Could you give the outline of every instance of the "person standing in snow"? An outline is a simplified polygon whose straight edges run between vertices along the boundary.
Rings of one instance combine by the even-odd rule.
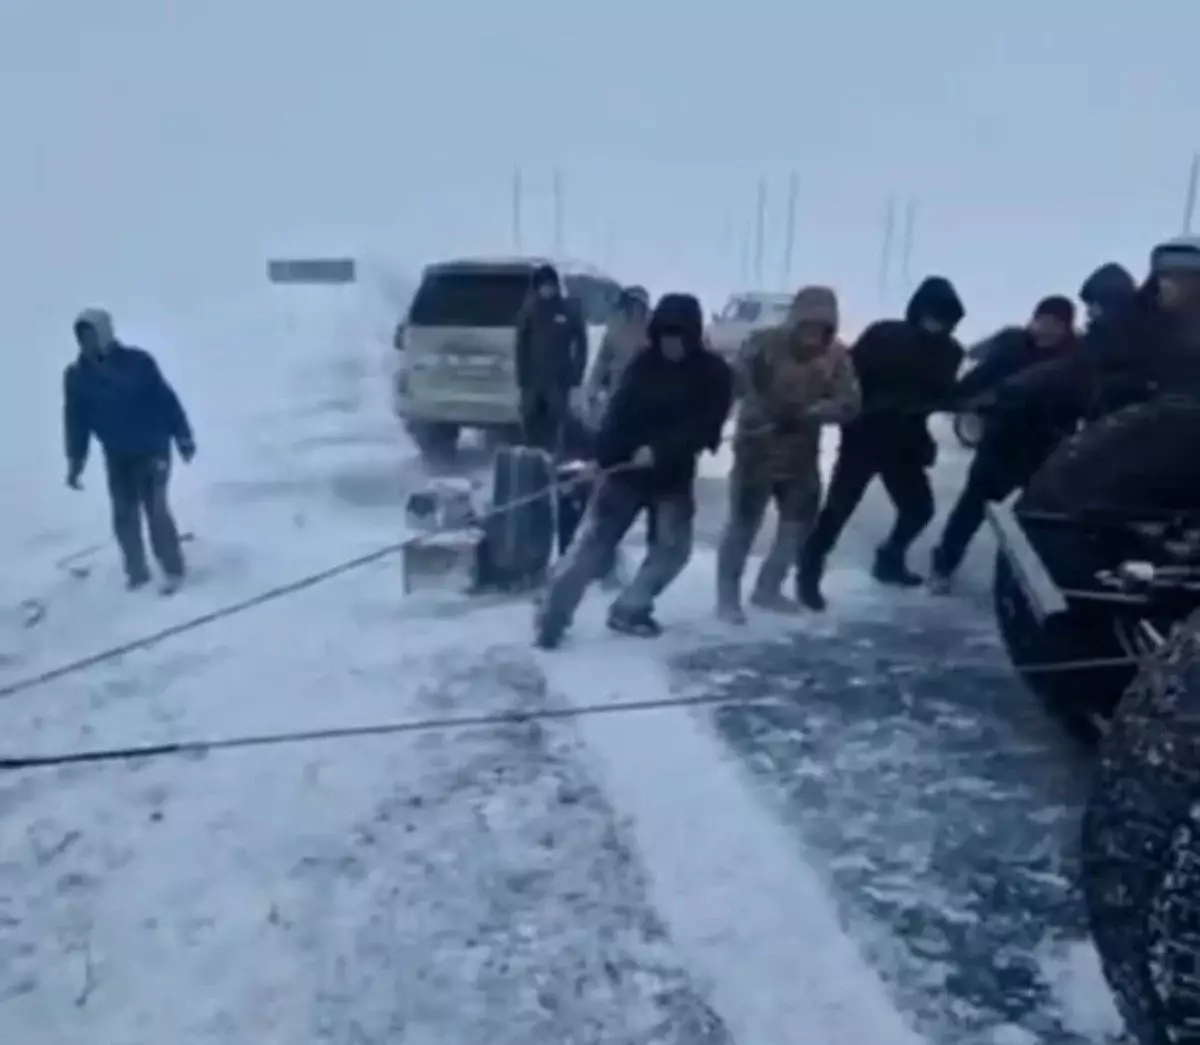
[[[580,387],[586,370],[588,354],[587,331],[577,304],[564,296],[559,275],[553,266],[545,264],[533,272],[530,295],[518,318],[515,344],[516,376],[520,397],[520,410],[525,442],[557,455],[560,450],[573,390]]]
[[[185,565],[179,534],[169,506],[168,493],[172,442],[185,462],[193,460],[196,445],[182,404],[150,353],[118,342],[109,313],[101,309],[87,309],[79,315],[73,327],[80,355],[64,372],[64,428],[68,487],[79,489],[93,435],[104,451],[114,533],[122,558],[129,589],[141,588],[150,580],[142,533],[144,514],[153,553],[164,575],[164,590],[173,592],[184,579]]]
[[[649,294],[643,286],[631,286],[622,290],[607,326],[584,386],[584,408],[589,419],[597,427],[605,407],[615,391],[624,370],[634,355],[646,345],[650,305]]]
[[[993,335],[990,348],[984,359],[957,381],[952,398],[962,411],[983,410],[984,428],[961,493],[948,516],[939,541],[932,554],[931,590],[946,593],[975,535],[984,522],[987,504],[1004,500],[1016,490],[1024,487],[1059,443],[1076,428],[1078,412],[1073,405],[1039,404],[1014,395],[1009,389],[1022,387],[1012,382],[1020,375],[1030,375],[1038,366],[1070,364],[1078,346],[1074,325],[1075,309],[1069,298],[1053,295],[1039,302],[1027,327],[1008,327]]]
[[[594,459],[602,474],[568,554],[559,562],[538,607],[535,622],[535,643],[546,650],[558,647],[585,592],[642,510],[653,512],[656,532],[638,572],[609,608],[608,625],[614,631],[650,638],[662,631],[653,614],[654,601],[681,572],[690,558],[693,536],[696,464],[700,452],[717,449],[732,404],[733,376],[729,365],[703,346],[703,314],[698,300],[690,294],[664,294],[652,313],[648,329],[648,345],[627,366],[597,434]]]
[[[844,428],[825,504],[800,555],[797,596],[809,609],[824,610],[826,602],[820,587],[826,559],[873,479],[879,476],[898,513],[891,533],[876,552],[872,575],[881,583],[911,588],[924,582],[906,565],[907,550],[934,517],[934,499],[927,471],[936,461],[936,444],[928,429],[929,414],[949,403],[964,351],[952,333],[966,313],[954,286],[944,277],[930,276],[919,285],[909,302],[904,319],[879,321],[866,329],[850,351],[862,393],[862,414]]]
[[[860,406],[860,391],[849,353],[836,336],[839,322],[838,301],[832,288],[810,285],[798,291],[784,324],[754,333],[743,345],[734,368],[737,386],[742,397],[734,440],[734,464],[729,480],[729,516],[719,545],[717,564],[717,614],[726,623],[746,623],[741,603],[741,582],[747,559],[769,504],[774,500],[779,518],[772,547],[761,565],[751,599],[753,606],[788,613],[799,607],[784,596],[781,589],[820,507],[821,481],[819,458],[821,425],[850,422]]]

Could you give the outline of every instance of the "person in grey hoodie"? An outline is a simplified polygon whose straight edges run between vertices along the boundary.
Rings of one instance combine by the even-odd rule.
[[[588,354],[587,332],[580,310],[575,303],[564,296],[558,272],[549,264],[538,266],[533,274],[530,294],[518,318],[515,343],[516,376],[520,397],[520,410],[525,442],[557,455],[560,451],[571,402],[571,392],[581,386],[586,369]]]
[[[584,409],[592,425],[598,427],[603,411],[618,386],[621,375],[633,356],[648,343],[647,330],[650,312],[650,298],[647,290],[640,286],[631,286],[622,290],[600,343],[595,361],[586,378],[584,389]]]
[[[148,529],[152,550],[165,576],[164,590],[173,591],[184,578],[185,566],[180,539],[168,502],[172,443],[184,460],[190,462],[196,452],[194,438],[182,404],[150,353],[118,342],[109,312],[95,308],[81,312],[73,327],[80,354],[65,370],[63,415],[68,487],[78,490],[93,435],[103,447],[114,531],[131,591],[145,585],[150,579],[143,540],[143,515]]]

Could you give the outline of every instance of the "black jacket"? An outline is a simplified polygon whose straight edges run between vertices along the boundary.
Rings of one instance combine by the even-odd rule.
[[[516,375],[518,387],[523,393],[551,394],[564,399],[569,390],[581,384],[586,368],[588,354],[587,331],[579,308],[574,300],[560,296],[547,299],[532,294],[518,317],[516,336]]]
[[[1130,404],[1159,394],[1200,395],[1200,328],[1189,324],[1187,319],[1166,313],[1157,305],[1154,284],[1148,283],[1118,308],[1102,317],[1085,332],[1077,351],[1028,370],[1001,384],[994,392],[998,409],[1019,414],[1094,420]]]
[[[1047,376],[1067,371],[1080,351],[1074,339],[1051,354],[1035,345],[1024,328],[1014,327],[1002,330],[991,339],[992,345],[984,360],[959,379],[955,388],[956,409],[980,411],[985,417],[984,434],[976,450],[974,467],[994,480],[997,496],[1025,485],[1057,445],[1075,429],[1080,414],[1075,396],[1059,394],[1030,395],[1030,389],[1046,388]]]
[[[939,277],[930,277],[919,286],[910,301],[904,319],[880,321],[867,328],[850,350],[862,391],[862,410],[859,418],[844,427],[842,444],[845,452],[869,454],[880,459],[919,460],[925,467],[933,465],[937,449],[927,427],[928,414],[947,407],[952,400],[956,377],[965,353],[953,334],[930,334],[917,325],[923,316],[935,316],[949,323],[957,323],[963,316],[962,305],[951,283]]]
[[[688,490],[694,482],[697,456],[705,450],[715,451],[721,443],[723,429],[732,405],[733,377],[729,364],[703,346],[703,316],[698,299],[686,294],[665,294],[655,308],[648,329],[649,345],[630,361],[603,416],[595,443],[597,465],[606,470],[629,462],[639,447],[650,446],[656,462],[652,468],[617,472],[613,479],[632,484],[648,497]],[[688,351],[680,361],[668,360],[659,349],[663,332],[677,332],[683,335]]]

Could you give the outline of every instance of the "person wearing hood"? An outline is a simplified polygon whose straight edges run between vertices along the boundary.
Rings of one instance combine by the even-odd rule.
[[[571,392],[581,385],[587,366],[588,352],[587,331],[577,304],[564,296],[558,272],[552,265],[544,264],[535,269],[531,281],[531,292],[518,318],[515,344],[516,378],[520,396],[520,410],[525,442],[556,454],[560,451],[564,425],[571,405]]]
[[[142,588],[150,579],[143,538],[143,515],[149,532],[151,548],[164,576],[164,589],[171,592],[183,581],[185,566],[179,535],[169,506],[168,493],[172,443],[186,463],[195,455],[195,441],[182,403],[149,352],[122,344],[115,336],[111,315],[101,309],[86,309],[75,320],[74,334],[80,352],[64,373],[64,431],[68,487],[79,489],[93,435],[104,451],[114,534],[121,554],[129,589]]]
[[[732,403],[733,375],[729,365],[704,347],[701,302],[687,293],[664,294],[653,311],[648,328],[648,345],[628,363],[595,439],[595,461],[601,475],[569,552],[557,564],[535,615],[535,644],[548,650],[559,645],[589,584],[595,579],[639,514],[647,510],[654,518],[654,538],[637,573],[615,598],[608,615],[608,627],[617,632],[648,637],[658,636],[662,630],[653,614],[654,602],[684,568],[691,554],[695,508],[694,489],[698,454],[718,449]]]
[[[607,404],[616,388],[622,373],[632,357],[646,345],[650,307],[649,294],[643,286],[631,286],[622,290],[609,321],[584,385],[584,401],[586,414],[597,426]]]
[[[1176,370],[1176,377],[1165,377],[1168,384],[1179,383],[1178,371],[1189,372],[1196,355],[1187,350],[1178,350],[1179,309],[1164,302],[1178,302],[1172,288],[1186,284],[1193,258],[1200,256],[1200,242],[1186,236],[1156,246],[1151,254],[1150,275],[1140,287],[1133,286],[1132,276],[1113,262],[1099,267],[1084,283],[1080,293],[1090,319],[1075,352],[1057,353],[1053,358],[1019,372],[998,384],[975,405],[983,412],[999,412],[1015,418],[1023,416],[1051,419],[1062,428],[1077,427],[1080,422],[1092,422],[1151,395],[1152,389],[1164,379],[1161,369]]]
[[[818,511],[821,491],[819,460],[821,425],[849,423],[861,405],[858,381],[846,347],[837,338],[839,311],[835,291],[825,286],[805,286],[796,295],[784,324],[756,332],[743,344],[734,371],[742,396],[734,439],[734,462],[729,481],[729,515],[717,553],[717,614],[726,623],[746,623],[741,603],[741,583],[747,560],[769,504],[773,501],[779,516],[774,541],[759,570],[750,602],[757,607],[780,612],[792,612],[798,605],[785,597],[781,589]]]
[[[1087,325],[1089,329],[1105,317],[1119,313],[1134,297],[1137,291],[1136,281],[1124,267],[1113,261],[1102,265],[1089,275],[1082,285],[1078,296],[1085,308]]]
[[[931,589],[939,593],[947,592],[969,546],[984,520],[987,504],[1005,499],[1014,491],[1024,487],[1058,444],[1076,428],[1075,412],[1048,412],[1019,408],[1005,401],[1005,383],[1042,365],[1068,361],[1078,350],[1074,305],[1068,297],[1053,295],[1039,301],[1027,326],[1005,328],[991,338],[992,346],[985,358],[957,381],[952,398],[958,408],[966,412],[983,411],[984,430],[968,471],[964,488],[947,518],[941,537],[932,555]]]
[[[921,283],[909,301],[904,319],[879,321],[866,329],[850,351],[863,398],[861,416],[845,425],[826,500],[799,557],[798,582],[799,600],[811,609],[823,609],[826,603],[820,584],[827,558],[874,477],[880,478],[897,511],[892,531],[876,552],[872,575],[881,583],[913,588],[923,582],[906,563],[908,549],[934,516],[934,499],[927,471],[936,461],[936,445],[928,429],[928,415],[949,403],[964,349],[952,334],[966,313],[954,286],[944,277],[930,276]]]

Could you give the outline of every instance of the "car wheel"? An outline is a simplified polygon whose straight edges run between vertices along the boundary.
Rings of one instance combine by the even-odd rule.
[[[1109,733],[1101,745],[1093,789],[1084,816],[1081,840],[1081,881],[1092,932],[1106,976],[1128,1026],[1139,1043],[1186,1041],[1200,1023],[1200,978],[1196,972],[1200,946],[1195,927],[1200,920],[1200,612],[1183,623],[1157,652],[1147,657],[1138,676],[1116,709]]]
[[[1015,509],[1031,542],[1057,583],[1064,590],[1096,590],[1098,572],[1118,566],[1123,556],[1111,537],[1065,525],[1038,525],[1036,515],[1073,517],[1089,510],[1200,509],[1200,469],[1178,446],[1195,446],[1200,435],[1200,412],[1194,403],[1163,399],[1135,405],[1089,426],[1060,445],[1020,495]],[[1136,658],[1127,639],[1136,622],[1109,605],[1073,603],[1070,612],[1042,623],[1033,613],[1005,556],[997,555],[993,590],[995,610],[1001,635],[1010,657],[1029,689],[1041,697],[1054,715],[1083,740],[1094,743],[1098,734],[1096,723],[1107,719],[1136,674]],[[1045,670],[1048,665],[1102,661],[1073,669]],[[1171,621],[1155,621],[1158,630],[1169,630]]]
[[[431,423],[410,423],[407,428],[422,456],[429,463],[442,464],[454,457],[457,451],[460,434],[460,428],[457,424],[430,422]]]

